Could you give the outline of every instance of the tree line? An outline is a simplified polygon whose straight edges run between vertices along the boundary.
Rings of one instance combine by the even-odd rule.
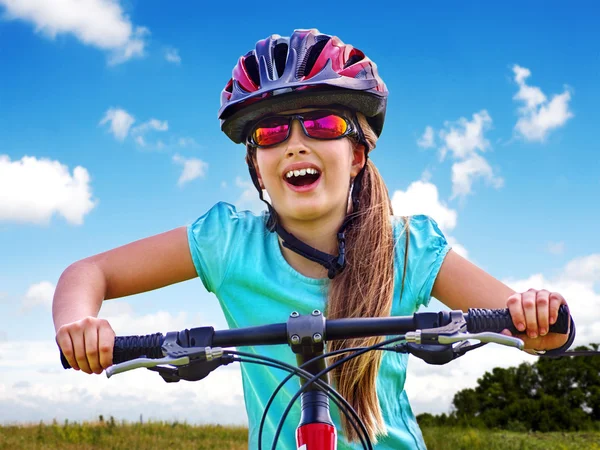
[[[505,368],[494,368],[491,372],[487,372],[479,379],[476,387],[462,390],[454,395],[451,413],[434,416],[427,413],[418,415],[417,420],[421,426],[459,426],[520,431],[569,431],[600,430],[600,356],[584,356],[580,357],[539,358],[535,363],[522,363],[517,367]],[[583,346],[577,347],[575,351],[598,350],[600,344],[590,344],[590,347]]]

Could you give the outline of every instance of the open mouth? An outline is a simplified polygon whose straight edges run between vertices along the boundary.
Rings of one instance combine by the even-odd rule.
[[[286,182],[296,187],[308,186],[313,184],[320,178],[321,174],[317,169],[311,168],[305,168],[307,169],[292,170],[283,175]]]

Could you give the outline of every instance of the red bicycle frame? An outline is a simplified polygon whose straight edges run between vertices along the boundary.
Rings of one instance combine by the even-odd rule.
[[[302,425],[297,428],[296,435],[297,450],[337,450],[337,433],[334,425],[321,423],[312,423],[310,424]]]

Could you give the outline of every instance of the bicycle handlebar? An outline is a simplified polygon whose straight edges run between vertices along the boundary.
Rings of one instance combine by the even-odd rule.
[[[416,313],[411,316],[376,318],[355,318],[327,320],[317,311],[313,311],[312,318],[302,324],[309,324],[308,329],[299,330],[298,334],[291,334],[292,322],[217,331],[209,327],[167,333],[166,337],[159,333],[142,336],[116,336],[113,354],[113,365],[144,357],[148,359],[161,359],[168,354],[171,359],[163,361],[172,365],[174,360],[180,365],[185,363],[182,357],[200,357],[205,361],[213,359],[211,347],[229,347],[288,344],[297,346],[302,345],[306,338],[314,342],[376,336],[389,336],[407,334],[407,340],[416,344],[445,344],[470,338],[517,346],[512,338],[500,334],[495,340],[488,333],[499,333],[506,328],[514,334],[520,333],[514,326],[508,309],[469,309],[466,314],[459,311],[429,312]],[[570,319],[569,311],[565,305],[561,305],[557,320],[550,328],[550,332],[566,334],[568,330]],[[65,369],[71,367],[61,351],[60,355],[62,364]],[[317,331],[320,324],[322,333],[311,333],[310,327],[315,325]],[[457,333],[470,332],[457,339]],[[291,317],[301,317],[298,313],[294,312]],[[202,342],[197,342],[198,336],[202,336]],[[448,336],[455,336],[454,340]],[[195,331],[202,330],[201,334]]]

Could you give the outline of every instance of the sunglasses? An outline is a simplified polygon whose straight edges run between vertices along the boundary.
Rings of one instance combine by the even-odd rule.
[[[278,145],[288,139],[290,132],[293,120],[298,120],[305,135],[311,138],[321,140],[332,140],[355,134],[356,132],[353,122],[335,112],[328,110],[318,110],[297,114],[269,116],[259,121],[254,127],[247,140],[250,145],[262,148]]]

